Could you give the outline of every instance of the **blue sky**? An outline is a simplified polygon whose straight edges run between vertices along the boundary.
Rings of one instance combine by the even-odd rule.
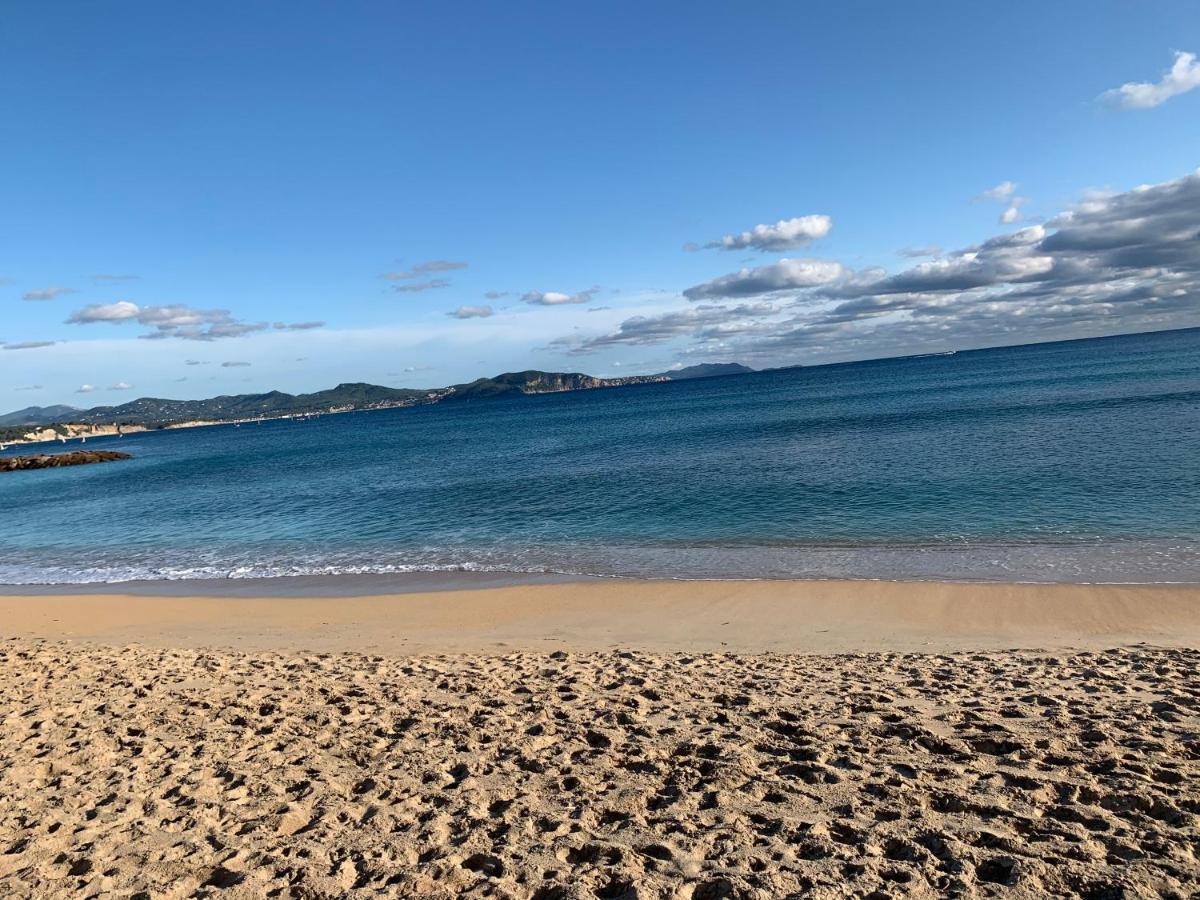
[[[1200,6],[1190,3],[828,4],[464,4],[47,2],[8,5],[0,18],[0,342],[0,408],[59,402],[93,406],[145,395],[192,397],[266,389],[311,390],[350,380],[425,387],[523,367],[617,374],[718,359],[772,366],[1200,324],[1195,258],[1175,252],[1193,202],[1200,129],[1200,66],[1177,53],[1200,52]],[[1159,253],[1098,259],[1057,231],[1121,232],[1131,214],[1164,227],[1136,243]],[[1147,209],[1128,190],[1158,184]],[[1017,233],[1016,249],[984,244]],[[970,277],[929,283],[965,268]],[[1122,296],[1100,295],[1118,281]]]

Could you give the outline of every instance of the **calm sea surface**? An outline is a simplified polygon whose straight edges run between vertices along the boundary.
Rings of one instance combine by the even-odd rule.
[[[827,577],[1009,579],[1045,581],[1200,581],[1200,329],[1145,335],[800,369],[575,393],[154,433],[87,442],[135,454],[130,462],[0,475],[0,583],[46,583],[447,570],[719,578]]]

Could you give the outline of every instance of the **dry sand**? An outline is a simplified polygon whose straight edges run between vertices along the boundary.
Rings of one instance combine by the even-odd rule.
[[[612,582],[389,597],[304,599],[106,597],[0,597],[0,896],[249,897],[773,898],[791,896],[1191,897],[1200,892],[1200,651],[1200,592],[1195,588],[1050,588],[949,585],[647,584]]]

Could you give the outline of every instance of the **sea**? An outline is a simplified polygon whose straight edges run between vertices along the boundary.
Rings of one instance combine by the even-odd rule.
[[[786,369],[616,388],[163,431],[89,440],[86,446],[127,451],[132,461],[0,474],[0,583],[10,585],[422,573],[732,579],[850,579],[1134,583],[1200,582],[1200,329]]]

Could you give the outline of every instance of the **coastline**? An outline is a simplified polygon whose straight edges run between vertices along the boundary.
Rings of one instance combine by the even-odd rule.
[[[1200,647],[1200,585],[1112,585],[849,581],[673,581],[532,579],[515,584],[482,575],[453,580],[418,579],[402,582],[366,579],[281,579],[107,586],[6,587],[0,598],[0,637],[163,647],[375,653],[386,655],[576,651],[631,649],[656,652],[815,653],[888,652],[947,652],[994,649],[1095,649],[1142,644],[1164,647]]]

